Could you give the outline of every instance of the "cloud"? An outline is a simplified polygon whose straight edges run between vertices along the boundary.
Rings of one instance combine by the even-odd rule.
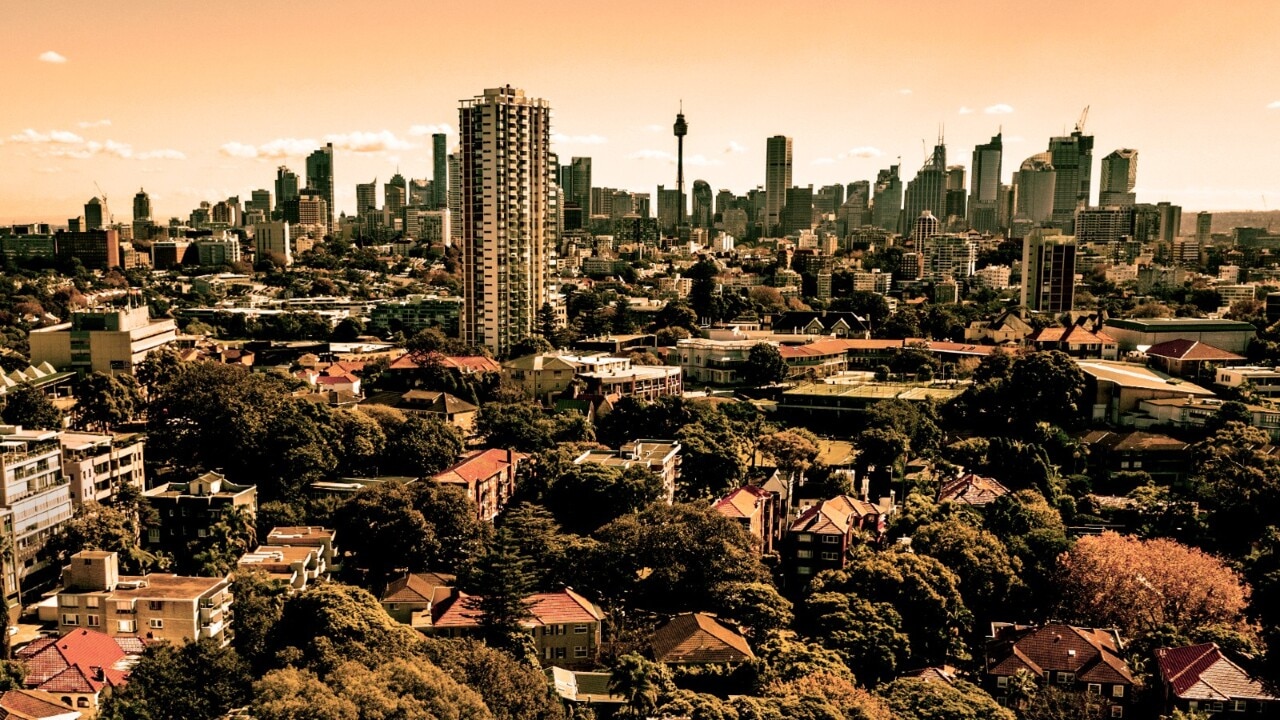
[[[672,153],[665,151],[649,149],[644,149],[628,154],[628,159],[639,160],[659,160],[668,161],[674,163],[676,157]]]
[[[657,124],[652,124],[645,126],[646,130],[652,133],[658,133],[663,132],[664,126]]]
[[[828,157],[820,157],[815,159],[810,163],[813,165],[832,165],[836,163],[835,159]]]
[[[54,64],[63,64],[67,62],[67,58],[64,56],[54,51],[50,50],[43,53],[38,56],[38,60],[42,62]]]
[[[388,130],[383,130],[375,132],[357,131],[349,133],[325,135],[325,141],[332,143],[335,147],[359,153],[374,153],[395,150],[406,150],[416,147],[411,143],[399,138]]]
[[[985,108],[983,113],[990,114],[1009,114],[1014,112],[1014,108],[1008,104],[1000,103]]]
[[[1008,143],[1022,143],[1026,142],[1025,138],[1020,135],[1011,135],[1003,138],[1003,142]]]
[[[172,159],[179,160],[186,159],[186,155],[174,149],[159,149],[136,153],[130,144],[108,139],[104,141],[88,140],[73,132],[55,129],[43,134],[28,127],[23,132],[10,136],[10,141],[32,145],[40,156],[58,158],[85,159],[101,155],[108,155],[123,159]]]
[[[851,149],[846,154],[851,157],[860,158],[877,158],[883,156],[883,152],[878,148],[870,146],[860,146]]]
[[[724,151],[727,154],[742,154],[747,151],[746,147],[735,141],[731,140],[728,144]]]
[[[164,160],[186,160],[186,155],[180,151],[172,149],[159,149],[137,153],[136,159],[143,160],[157,159]]]
[[[72,132],[59,130],[52,130],[48,133],[40,133],[28,127],[21,133],[9,136],[10,141],[35,144],[82,144],[86,141],[80,136]]]
[[[454,133],[453,128],[447,123],[439,124],[416,124],[410,127],[408,131],[411,136],[424,136],[436,134],[444,134],[449,135]]]
[[[694,167],[716,166],[724,164],[720,159],[708,158],[700,154],[696,154],[691,156],[686,156],[684,160],[685,164]]]
[[[903,95],[910,95],[914,92],[909,88],[902,88],[897,91],[898,94]]]
[[[219,149],[222,154],[231,157],[246,158],[281,159],[295,157],[302,157],[308,155],[320,145],[318,141],[308,138],[279,138],[257,146],[234,141],[223,144]]]
[[[1268,109],[1280,109],[1280,100],[1277,100],[1270,103],[1265,107]]]
[[[108,119],[102,119],[94,121],[82,121],[76,124],[83,129],[90,129],[111,126],[112,122]]]
[[[559,133],[554,133],[551,138],[554,143],[561,144],[590,145],[600,145],[608,143],[608,138],[596,134],[582,135],[566,135]]]
[[[966,106],[962,106],[959,110],[959,114],[964,115],[975,113],[973,109]]]
[[[259,156],[258,149],[254,146],[234,141],[223,144],[220,148],[221,153],[231,157],[246,158],[254,158]]]

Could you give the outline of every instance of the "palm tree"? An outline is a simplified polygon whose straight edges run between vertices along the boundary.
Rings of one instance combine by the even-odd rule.
[[[667,684],[663,666],[653,662],[636,653],[630,653],[619,657],[613,669],[609,683],[610,692],[622,696],[626,699],[628,717],[639,719],[645,717],[656,708],[660,697]]]

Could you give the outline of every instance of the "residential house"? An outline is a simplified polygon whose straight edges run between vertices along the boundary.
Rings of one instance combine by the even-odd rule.
[[[533,594],[527,600],[530,616],[521,624],[533,634],[535,651],[545,665],[561,665],[572,668],[593,666],[599,651],[604,614],[599,606],[569,588],[557,592]],[[442,603],[434,613],[432,624],[429,628],[421,628],[425,633],[450,637],[461,637],[475,634],[483,613],[475,606],[480,598],[456,591],[452,598]]]
[[[682,448],[679,441],[671,440],[640,439],[625,444],[616,451],[606,450],[590,450],[575,458],[574,464],[590,463],[613,467],[623,470],[635,466],[648,468],[662,479],[666,503],[673,503],[675,487],[679,479],[680,455]]]
[[[1246,360],[1243,356],[1194,340],[1177,338],[1159,343],[1148,348],[1145,353],[1150,366],[1167,374],[1199,382],[1203,381],[1214,382],[1216,368],[1245,364]]]
[[[465,455],[458,463],[434,476],[435,482],[456,486],[462,489],[475,504],[478,518],[484,522],[492,522],[515,492],[517,468],[527,455],[507,449],[475,450]]]
[[[582,705],[599,706],[603,705],[616,707],[626,704],[627,697],[613,693],[610,688],[612,674],[608,672],[575,671],[553,665],[544,669],[554,691],[570,706]]]
[[[679,396],[683,394],[683,371],[678,367],[662,365],[633,365],[629,358],[623,358],[621,366],[606,370],[579,371],[577,375],[585,384],[583,394],[590,397],[632,397],[645,401],[654,401],[665,396]]]
[[[651,644],[654,660],[661,663],[679,665],[736,664],[752,661],[755,657],[746,640],[741,634],[718,621],[714,616],[703,613],[685,613],[672,618],[655,631]]]
[[[385,611],[394,619],[417,629],[432,626],[433,612],[445,602],[453,598],[453,585],[455,580],[454,576],[435,573],[407,573],[402,577],[397,579],[388,584],[381,595],[379,601]]]
[[[482,355],[472,356],[448,356],[438,353],[432,353],[426,360],[437,363],[446,370],[460,377],[501,373],[502,367],[499,363],[491,358]],[[411,373],[421,369],[424,359],[414,353],[407,353],[397,358],[389,364],[387,372],[393,373]]]
[[[90,500],[100,502],[111,499],[122,487],[129,485],[141,491],[145,487],[144,464],[145,437],[141,434],[133,433],[116,435],[65,431],[59,437],[62,449],[62,469],[70,480],[72,499],[78,505]]]
[[[981,343],[994,345],[1019,344],[1034,332],[1034,328],[1028,323],[1015,311],[1006,311],[990,321],[976,320],[972,322],[966,327],[964,339],[968,342]]]
[[[220,472],[207,472],[188,483],[165,483],[145,492],[144,498],[157,510],[160,525],[149,529],[144,544],[177,550],[184,549],[192,539],[208,537],[210,528],[231,512],[242,511],[252,517],[256,515],[257,503],[257,486],[232,484]]]
[[[317,549],[319,559],[326,569],[333,569],[338,562],[337,551],[335,545],[336,531],[318,526],[278,526],[271,529],[266,539],[268,545],[295,547],[307,547]]]
[[[1179,483],[1186,475],[1190,467],[1190,444],[1166,435],[1141,431],[1129,432],[1118,432],[1095,430],[1082,435],[1081,441],[1088,449],[1088,462],[1092,475],[1099,477],[1109,476],[1123,472],[1145,472],[1161,484]]]
[[[804,583],[823,570],[844,568],[849,548],[857,542],[862,532],[876,538],[882,536],[886,528],[890,505],[886,502],[876,504],[848,496],[841,495],[803,509],[798,517],[789,527],[785,536],[783,553],[788,573],[799,583]]]
[[[578,365],[553,353],[541,353],[512,359],[502,363],[502,373],[505,378],[522,387],[530,396],[543,401],[562,393],[571,386],[578,372]]]
[[[414,414],[433,417],[456,427],[466,435],[471,434],[479,407],[445,392],[413,389],[403,393],[391,391],[373,393],[360,403],[365,406],[378,405],[391,407],[407,414]]]
[[[778,494],[755,485],[745,485],[732,491],[713,506],[718,513],[741,524],[748,533],[756,540],[758,552],[765,555],[773,552],[776,543],[780,537],[785,514]]]
[[[1037,351],[1057,350],[1075,358],[1090,359],[1116,360],[1118,356],[1118,344],[1114,339],[1102,332],[1094,333],[1076,324],[1068,328],[1059,326],[1041,328],[1027,339],[1027,343]]]
[[[96,629],[111,636],[124,636],[180,642],[209,639],[223,645],[229,642],[230,609],[232,598],[230,576],[208,578],[156,573],[139,576],[120,576],[117,553],[85,550],[74,554],[63,571],[62,586],[50,594],[54,602],[40,608],[42,621],[56,621],[60,633],[82,628]]]
[[[778,401],[777,409],[781,413],[798,421],[839,422],[860,416],[869,405],[883,400],[896,399],[912,402],[926,402],[931,400],[944,403],[962,394],[966,388],[937,385],[927,386],[916,384],[886,383],[841,382],[837,383],[807,383],[783,391]]]
[[[1025,670],[1043,683],[1052,685],[1066,691],[1091,693],[1109,704],[1108,717],[1124,718],[1134,698],[1135,679],[1123,656],[1123,645],[1117,631],[1111,630],[1077,627],[1056,623],[1039,626],[1026,626],[1007,623],[993,623],[992,634],[986,645],[982,685],[1002,704],[1009,704],[1010,679],[1020,670]]]
[[[866,320],[851,312],[829,311],[787,311],[773,318],[771,325],[772,331],[776,334],[833,336],[841,338],[854,337],[869,337],[870,329]]]
[[[0,720],[79,720],[86,716],[81,712],[67,706],[66,702],[60,702],[58,697],[44,691],[24,689],[14,689],[0,693]]]
[[[736,338],[728,339],[690,338],[678,340],[673,358],[680,367],[687,381],[713,385],[734,385],[741,381],[741,374],[752,348],[761,341],[753,339]]]
[[[142,641],[133,637],[112,637],[96,630],[74,629],[58,637],[41,637],[17,651],[14,657],[24,670],[23,686],[29,689],[48,692],[66,706],[76,708],[88,715],[96,714],[104,691],[124,686],[131,669],[139,659],[144,649]]]
[[[1214,642],[1189,646],[1157,649],[1156,653],[1164,691],[1166,711],[1205,712],[1217,716],[1221,714],[1273,717],[1280,713],[1280,699],[1257,678],[1226,657]]]
[[[1006,487],[993,478],[981,476],[973,473],[961,473],[952,479],[943,481],[940,485],[937,497],[938,502],[954,502],[975,507],[983,507],[997,500],[1010,492]]]

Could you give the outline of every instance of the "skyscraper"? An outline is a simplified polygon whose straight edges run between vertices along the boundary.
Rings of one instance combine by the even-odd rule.
[[[447,156],[447,136],[443,133],[432,134],[433,162],[432,191],[432,202],[435,209],[442,209],[446,207],[448,199],[449,182]]]
[[[135,196],[133,200],[133,219],[135,222],[148,220],[152,219],[152,208],[149,196],[141,187],[139,191]]]
[[[1136,185],[1136,176],[1138,160],[1138,150],[1124,148],[1113,151],[1102,159],[1098,206],[1132,206],[1137,201],[1133,192]]]
[[[1022,259],[1022,283],[1021,304],[1029,310],[1054,313],[1066,312],[1072,309],[1074,296],[1076,253],[1077,245],[1075,237],[1061,234],[1059,230],[1048,228],[1037,228],[1032,230],[1024,241]]]
[[[1001,184],[1002,162],[1002,133],[997,133],[989,143],[977,145],[974,149],[970,176],[969,221],[971,228],[980,232],[991,233],[999,229],[998,213]]]
[[[327,207],[327,229],[333,229],[335,208],[334,197],[333,144],[328,142],[324,147],[318,149],[309,155],[306,162],[307,187],[319,192],[321,197],[325,200]]]
[[[448,191],[446,197],[447,209],[450,215],[450,231],[449,242],[456,246],[460,244],[462,239],[461,210],[461,179],[462,175],[459,152],[455,151],[447,156],[448,174]]]
[[[104,208],[104,204],[98,197],[94,197],[85,203],[84,208],[85,230],[90,231],[103,229],[105,215]]]
[[[364,219],[377,210],[377,178],[368,183],[361,183],[356,185],[356,206],[357,217]]]
[[[245,210],[257,210],[263,213],[264,217],[269,219],[273,209],[271,192],[266,189],[256,189],[251,192],[251,199],[249,205]]]
[[[1200,211],[1196,217],[1196,228],[1195,235],[1197,242],[1203,245],[1211,240],[1212,232],[1212,223],[1213,217],[1212,213],[1205,211]]]
[[[507,87],[485,90],[483,94],[461,102],[459,127],[460,213],[463,286],[464,300],[459,328],[465,342],[482,345],[503,356],[515,342],[538,332],[537,312],[547,300],[554,231],[551,205],[556,191],[550,144],[551,106],[544,100],[527,97],[523,90]]]
[[[804,187],[791,187],[786,190],[784,206],[780,216],[779,228],[780,234],[786,235],[813,229],[813,206],[814,196],[813,185]]]
[[[713,203],[711,186],[705,180],[696,180],[693,184],[691,226],[698,228],[711,229],[713,222]]]
[[[573,157],[562,181],[562,188],[567,201],[577,204],[585,218],[596,212],[591,203],[592,193],[592,159],[588,157]]]
[[[947,166],[946,175],[945,200],[945,221],[949,224],[954,222],[963,221],[967,218],[966,207],[966,170],[964,166],[958,165]]]
[[[1068,234],[1072,233],[1075,212],[1078,208],[1088,206],[1091,192],[1093,136],[1083,134],[1080,125],[1068,136],[1050,138],[1048,152],[1056,174],[1052,222]]]
[[[277,170],[277,177],[275,183],[276,202],[278,207],[283,208],[286,203],[297,200],[299,196],[299,183],[298,176],[286,166],[279,166]],[[298,221],[294,218],[293,222]]]
[[[1048,152],[1033,155],[1022,163],[1018,172],[1014,174],[1013,186],[1015,190],[1016,202],[1014,217],[1025,220],[1033,225],[1037,225],[1048,222],[1053,218],[1055,193],[1057,182],[1057,174]]]
[[[883,169],[878,172],[873,194],[872,221],[873,225],[893,233],[901,233],[901,218],[902,212],[903,190],[899,174],[900,165],[892,165],[887,169]]]
[[[792,138],[779,135],[768,138],[766,148],[765,207],[763,230],[766,236],[773,234],[779,226],[781,213],[786,201],[786,190],[792,186]]]
[[[388,217],[388,222],[393,224],[395,219],[402,217],[402,212],[408,201],[408,184],[405,178],[397,172],[384,187],[384,204]]]
[[[914,178],[907,184],[904,201],[904,215],[907,223],[912,223],[927,210],[943,221],[946,208],[946,178],[947,170],[945,145],[940,137],[931,155]]]

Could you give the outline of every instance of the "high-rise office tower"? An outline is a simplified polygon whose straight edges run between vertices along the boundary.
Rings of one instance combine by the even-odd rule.
[[[326,203],[327,208],[326,229],[333,229],[335,208],[334,193],[333,143],[328,143],[323,147],[318,149],[309,155],[306,161],[307,187],[314,190],[318,191]]]
[[[883,169],[878,172],[873,194],[872,225],[893,233],[901,233],[902,204],[903,200],[903,189],[899,174],[899,165],[892,165],[887,169]]]
[[[966,208],[966,170],[964,166],[958,165],[953,165],[947,167],[946,176],[945,199],[945,220],[947,225],[967,219]]]
[[[779,226],[781,234],[785,235],[813,229],[813,204],[814,196],[813,185],[803,187],[792,187],[787,189],[785,196],[785,202],[781,213]]]
[[[515,342],[538,332],[537,315],[542,305],[549,300],[548,287],[555,237],[553,206],[556,191],[550,140],[551,109],[547,101],[526,96],[525,91],[509,87],[486,89],[483,94],[461,102],[459,127],[460,213],[463,286],[464,299],[460,327],[463,341],[486,346],[496,354],[504,356]]]
[[[255,246],[255,259],[258,263],[268,258],[284,266],[292,265],[292,254],[291,230],[289,222],[266,222],[256,227],[254,236]]]
[[[683,168],[683,139],[688,131],[688,126],[681,108],[677,115],[673,128],[674,135],[677,139],[677,190],[679,194],[679,204],[677,222],[677,227],[684,226],[686,209]]]
[[[408,184],[405,178],[397,172],[384,187],[384,205],[389,217],[388,221],[393,223],[396,218],[401,218],[402,212],[408,201]]]
[[[299,180],[296,174],[285,166],[279,166],[277,170],[277,177],[275,183],[276,202],[278,207],[283,207],[286,203],[297,200],[299,196]],[[295,218],[292,222],[298,222]]]
[[[266,189],[256,189],[251,192],[250,206],[245,209],[249,211],[254,210],[261,211],[266,218],[270,218],[273,209],[272,202],[272,197],[270,191]]]
[[[432,189],[432,202],[435,209],[444,209],[447,204],[449,185],[447,154],[447,136],[443,133],[432,134],[433,162]]]
[[[1138,150],[1123,148],[1114,151],[1103,158],[1101,162],[1101,169],[1098,205],[1103,207],[1112,206],[1132,206],[1137,201],[1133,192],[1136,185],[1136,177],[1138,161]]]
[[[722,217],[725,211],[733,207],[737,199],[736,195],[731,190],[725,189],[721,189],[716,193],[715,204],[715,214]]]
[[[1002,165],[1002,133],[997,133],[989,143],[977,145],[974,150],[970,177],[969,216],[969,224],[972,229],[985,233],[993,233],[999,229],[999,207]]]
[[[660,233],[673,236],[678,232],[681,210],[682,196],[678,189],[669,189],[659,185],[657,189],[657,215]]]
[[[694,180],[692,192],[692,203],[691,226],[698,228],[711,229],[713,222],[713,203],[711,186],[705,180]]]
[[[1164,243],[1172,244],[1176,238],[1180,236],[1182,207],[1166,202],[1159,202],[1156,207],[1159,213],[1159,240]]]
[[[1024,240],[1022,259],[1022,283],[1021,304],[1029,310],[1054,313],[1066,312],[1072,310],[1074,295],[1076,255],[1077,245],[1075,237],[1061,234],[1060,230],[1049,228],[1034,228]]]
[[[592,172],[592,159],[588,157],[573,157],[562,181],[563,191],[567,201],[577,204],[581,209],[584,215],[588,217],[597,211],[591,206]]]
[[[1035,154],[1023,162],[1013,180],[1016,202],[1014,217],[1026,220],[1033,225],[1039,225],[1053,220],[1057,181],[1057,173],[1049,152]]]
[[[1083,134],[1081,126],[1077,125],[1076,129],[1068,136],[1050,138],[1048,152],[1056,174],[1052,222],[1060,227],[1068,234],[1073,232],[1074,215],[1078,208],[1088,206],[1091,194],[1093,136]]]
[[[105,205],[98,197],[94,197],[85,203],[84,208],[85,230],[91,231],[103,229],[106,216],[104,209]]]
[[[779,226],[781,213],[786,201],[786,192],[792,185],[792,138],[779,135],[768,138],[766,148],[765,203],[763,222],[763,230],[766,235],[774,233]]]
[[[377,198],[377,178],[368,183],[361,183],[356,185],[356,205],[357,217],[364,219],[378,210]]]
[[[1196,227],[1195,236],[1197,241],[1202,247],[1211,240],[1212,234],[1212,222],[1213,218],[1212,213],[1205,211],[1200,211],[1196,217]]]
[[[133,202],[133,219],[135,222],[152,219],[152,208],[151,201],[148,194],[141,187],[139,191],[134,197]]]
[[[632,199],[633,211],[638,217],[648,219],[651,215],[651,198],[649,193],[632,193]]]
[[[907,223],[912,223],[927,210],[942,221],[946,208],[946,178],[947,170],[945,145],[940,137],[930,157],[917,174],[907,185],[904,197],[904,214]]]
[[[814,212],[824,215],[833,214],[840,208],[844,201],[845,186],[841,184],[834,184],[820,187],[814,197]]]

